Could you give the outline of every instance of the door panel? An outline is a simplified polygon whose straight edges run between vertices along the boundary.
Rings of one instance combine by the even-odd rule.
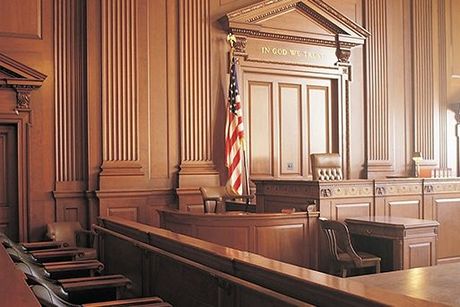
[[[336,126],[338,122],[337,101],[336,80],[330,79],[251,72],[252,73],[244,73],[244,86],[243,97],[245,119],[249,135],[248,140],[250,171],[250,176],[270,176],[276,178],[308,178],[311,174],[309,157],[310,153],[321,152],[337,152],[339,145],[339,131]]]
[[[0,231],[6,233],[12,240],[18,240],[18,228],[17,179],[17,149],[16,128],[12,126],[0,125]]]

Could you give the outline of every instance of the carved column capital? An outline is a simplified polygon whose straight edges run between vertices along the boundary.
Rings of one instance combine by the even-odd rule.
[[[243,36],[236,36],[236,42],[234,43],[235,53],[238,55],[246,57],[247,55],[246,49],[247,43],[247,37]]]
[[[17,94],[17,102],[16,109],[19,110],[29,110],[30,108],[30,101],[31,93],[34,88],[33,86],[27,85],[15,85],[14,88]]]
[[[336,55],[338,60],[338,62],[343,63],[349,63],[349,61],[351,54],[351,49],[345,48],[343,48],[339,46],[336,51]]]

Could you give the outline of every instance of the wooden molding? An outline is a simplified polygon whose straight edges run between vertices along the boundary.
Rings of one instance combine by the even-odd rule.
[[[211,104],[210,93],[211,95],[210,62],[211,55],[210,46],[210,7],[209,0],[182,0],[179,7],[180,41],[180,92],[181,134],[182,138],[181,145],[181,164],[204,161],[212,161]]]
[[[210,0],[180,0],[179,5],[179,25],[180,87],[180,105],[181,153],[181,162],[179,176],[179,185],[178,194],[181,207],[187,206],[189,199],[182,197],[181,189],[191,188],[197,191],[197,187],[208,185],[220,185],[219,175],[213,162],[212,147],[212,114],[211,91],[211,41]]]
[[[137,1],[129,0],[103,0],[102,5],[102,82],[103,150],[103,161],[139,161],[139,119],[138,82],[137,77],[138,73],[137,50],[137,14],[138,6]]]
[[[436,160],[435,153],[435,135],[437,135],[438,129],[435,125],[435,99],[434,94],[435,88],[433,42],[434,26],[432,22],[433,6],[432,1],[426,0],[420,0],[416,1],[412,1],[411,11],[412,15],[412,47],[413,55],[412,62],[414,118],[414,151],[421,152],[424,160]]]
[[[227,31],[235,34],[239,38],[237,52],[245,52],[240,50],[241,40],[247,37],[261,38],[267,40],[272,40],[337,48],[336,49],[337,60],[340,62],[349,63],[350,51],[352,47],[364,44],[364,40],[369,36],[369,32],[321,0],[277,0],[275,1],[269,0],[261,3],[254,4],[229,13],[223,17],[220,21],[223,26]],[[294,10],[315,22],[325,29],[329,33],[315,34],[286,29],[283,32],[275,31],[269,27],[264,27],[264,21],[268,20]]]
[[[0,88],[8,88],[17,92],[16,107],[9,113],[3,113],[0,119],[0,123],[14,124],[17,128],[17,157],[10,157],[17,160],[18,164],[18,174],[17,178],[18,182],[18,209],[19,241],[28,241],[28,231],[30,216],[30,210],[29,206],[31,190],[31,186],[30,182],[31,174],[30,163],[32,155],[30,148],[31,109],[32,107],[30,94],[32,90],[39,88],[47,76],[29,67],[10,58],[4,54],[0,53]]]
[[[370,0],[365,2],[365,23],[366,27],[372,34],[367,41],[365,51],[366,55],[367,105],[367,175],[368,178],[379,176],[373,174],[380,172],[390,172],[394,169],[392,161],[390,138],[390,119],[388,91],[388,62],[387,15],[387,0]]]
[[[28,111],[31,109],[30,100],[31,91],[40,87],[45,80],[47,76],[23,64],[16,61],[2,53],[0,53],[0,74],[0,88],[13,88],[17,94],[17,103],[15,112],[22,111]]]
[[[85,103],[86,90],[85,45],[80,41],[85,38],[85,8],[84,1],[72,0],[54,0],[54,16],[55,20],[54,37],[54,47],[57,51],[55,57],[55,106],[56,114],[55,118],[56,150],[56,182],[85,181],[86,177],[85,167],[86,163],[86,147],[82,141],[86,136]]]

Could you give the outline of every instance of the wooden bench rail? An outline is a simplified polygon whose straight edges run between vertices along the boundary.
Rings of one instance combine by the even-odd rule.
[[[64,247],[67,247],[68,245],[67,243],[60,241],[44,241],[40,242],[20,243],[19,244],[24,250],[29,251],[39,250],[52,249]]]
[[[63,288],[64,290],[69,292],[89,290],[91,289],[112,288],[130,287],[131,281],[123,275],[116,274],[118,275],[110,275],[90,277],[59,279],[58,282]]]
[[[83,260],[79,261],[68,261],[56,262],[52,262],[42,263],[45,270],[51,273],[58,272],[72,271],[89,270],[93,270],[98,272],[102,272],[104,265],[100,261],[96,260]]]
[[[208,267],[180,256],[176,255],[139,241],[133,239],[126,236],[93,224],[93,229],[99,234],[104,233],[125,241],[130,243],[133,246],[152,253],[156,255],[162,256],[172,260],[194,268],[204,273],[209,275],[210,278],[220,280],[221,284],[228,288],[232,284],[259,292],[266,296],[271,298],[275,301],[280,301],[289,306],[311,306],[311,305],[268,289],[233,276]]]
[[[432,306],[437,305],[430,302],[370,287],[344,279],[288,264],[247,252],[240,251],[165,230],[115,217],[106,217],[98,219],[101,226],[95,226],[100,242],[99,246],[103,261],[109,271],[115,269],[117,273],[125,273],[122,269],[123,263],[117,260],[114,251],[129,250],[128,243],[141,249],[154,247],[169,254],[190,260],[207,268],[215,270],[273,291],[279,294],[296,299],[305,303],[327,306],[385,306],[389,305],[400,306],[412,305],[425,306]],[[143,271],[135,273],[132,268],[126,268],[126,273],[137,275],[139,287],[144,287],[144,283],[151,286],[150,281],[143,279]],[[175,304],[166,294],[159,292],[154,295],[158,295]],[[126,254],[133,255],[141,253],[130,250]],[[145,270],[152,270],[149,266],[145,266]]]
[[[157,307],[164,306],[172,306],[168,303],[165,303],[161,298],[157,297],[147,297],[145,298],[138,298],[122,300],[112,301],[108,301],[104,302],[96,303],[83,304],[82,307],[115,307],[136,306],[159,306]],[[158,305],[160,304],[167,304],[165,305]]]

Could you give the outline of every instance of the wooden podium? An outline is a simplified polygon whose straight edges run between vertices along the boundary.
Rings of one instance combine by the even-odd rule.
[[[389,271],[436,265],[436,245],[439,222],[431,220],[380,216],[373,217],[368,217],[350,218],[345,220],[351,234],[354,247],[360,251],[365,251],[379,256],[382,260],[382,271]]]

